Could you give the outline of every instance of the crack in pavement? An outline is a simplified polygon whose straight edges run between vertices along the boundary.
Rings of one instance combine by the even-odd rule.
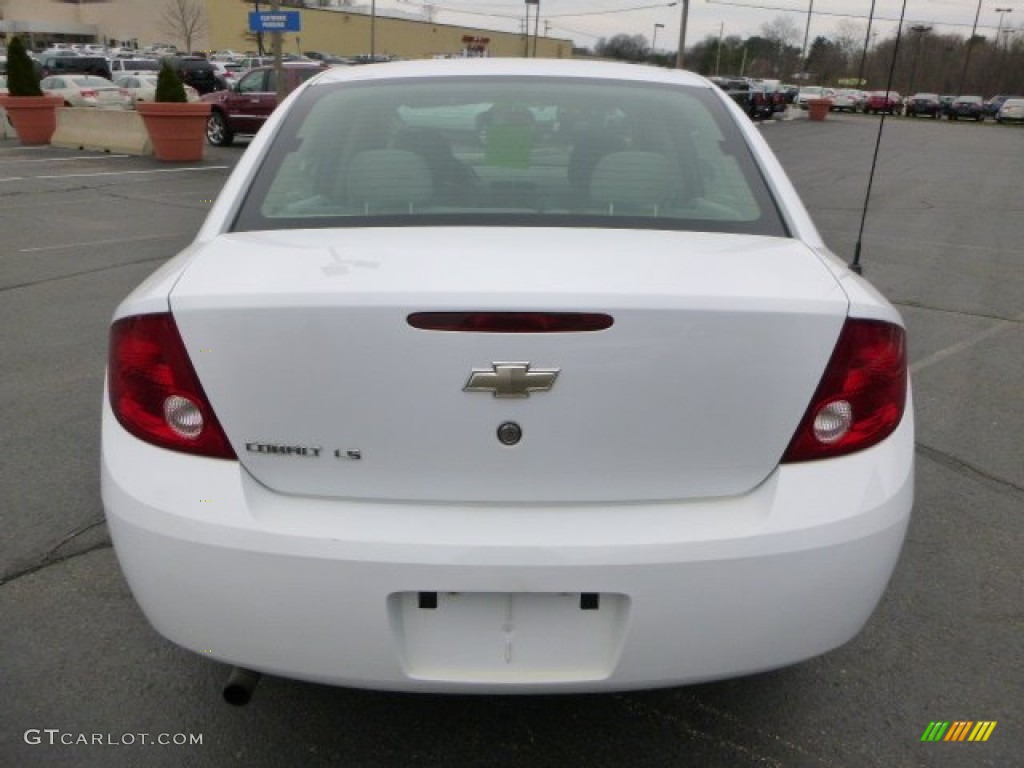
[[[997,320],[1015,324],[1024,324],[1024,315],[1018,315],[1014,317],[1002,315],[973,312],[930,305],[910,300],[905,300],[889,299],[894,306],[928,310],[971,318],[979,318]]]
[[[50,567],[98,550],[113,547],[109,534],[89,546],[61,554],[57,553],[67,545],[96,528],[106,524],[106,519],[102,518],[85,524],[71,531],[47,551],[33,564],[28,566],[0,576],[0,588],[19,579],[36,573]]]
[[[989,472],[951,454],[919,442],[915,442],[917,453],[951,470],[987,485],[1001,492],[1016,495],[1024,494],[1024,486]]]
[[[31,281],[5,286],[0,286],[0,293],[16,290],[21,288],[32,287],[49,283],[123,268],[132,266],[161,261],[168,261],[174,254],[123,262],[118,264],[105,266],[51,277],[35,281]]]
[[[97,550],[113,547],[109,535],[87,547],[62,554],[56,554],[64,547],[97,527],[105,524],[106,520],[102,518],[91,522],[71,531],[40,557],[34,564],[0,576],[0,587],[24,577],[38,572],[52,566]],[[1024,486],[1013,481],[989,472],[951,454],[917,441],[915,445],[917,453],[952,471],[980,482],[1000,492],[1015,495],[1024,495]]]

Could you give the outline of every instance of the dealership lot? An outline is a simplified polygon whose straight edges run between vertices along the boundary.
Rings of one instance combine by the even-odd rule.
[[[0,763],[18,765],[273,765],[337,763],[349,765],[711,765],[715,766],[1012,765],[1022,739],[1021,573],[1024,562],[1024,415],[1020,395],[1024,373],[1024,200],[1019,193],[1024,133],[1011,127],[888,120],[861,254],[866,274],[903,313],[909,328],[918,428],[918,496],[907,544],[891,587],[867,629],[850,645],[803,665],[746,679],[656,692],[586,697],[511,698],[407,696],[335,689],[265,678],[248,709],[234,710],[219,700],[225,668],[166,644],[145,622],[122,581],[104,528],[98,490],[98,423],[107,323],[116,303],[147,274],[190,240],[241,149],[211,149],[202,163],[180,168],[145,159],[0,145],[0,321],[4,326],[0,498],[4,679]],[[762,130],[791,175],[828,243],[844,258],[852,255],[878,120],[858,115],[764,124]],[[927,725],[934,720],[998,721],[985,744],[920,743]]]

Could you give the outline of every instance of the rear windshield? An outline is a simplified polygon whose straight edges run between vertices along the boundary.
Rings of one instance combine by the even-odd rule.
[[[122,60],[123,62],[120,66],[121,69],[128,71],[159,71],[160,65],[159,61],[151,60],[130,59],[128,60]]]
[[[456,225],[557,226],[707,230],[785,236],[787,231],[766,184],[730,112],[711,89],[607,81],[470,77],[315,85],[304,92],[286,118],[245,199],[235,223],[235,231],[287,228]]]

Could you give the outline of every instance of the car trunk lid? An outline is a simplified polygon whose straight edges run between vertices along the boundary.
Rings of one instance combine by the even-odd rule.
[[[776,466],[821,377],[847,312],[846,296],[816,255],[796,240],[734,235],[628,230],[481,229],[436,227],[285,231],[223,235],[202,246],[171,294],[172,311],[203,386],[243,465],[257,480],[280,492],[323,496],[463,502],[552,502],[678,499],[739,494],[759,484]],[[611,328],[585,332],[461,332],[415,329],[409,315],[435,312],[604,313],[612,318]],[[552,379],[551,388],[503,398],[494,377],[483,376],[483,388],[467,387],[474,371],[498,375],[501,364],[527,365]],[[509,422],[521,429],[521,439],[509,446],[498,437]]]

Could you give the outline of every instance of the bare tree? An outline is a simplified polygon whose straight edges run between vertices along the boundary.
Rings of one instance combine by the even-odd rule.
[[[801,39],[800,29],[794,20],[788,16],[778,15],[770,22],[766,22],[761,25],[762,36],[773,44],[775,51],[775,59],[774,72],[778,76],[788,67],[797,66],[800,53],[799,49],[796,49],[796,57],[792,54]]]
[[[779,15],[770,22],[766,22],[761,25],[761,32],[763,37],[774,42],[783,47],[796,46],[801,39],[799,27],[793,19],[787,16]]]
[[[859,61],[863,50],[866,37],[866,25],[845,18],[837,24],[832,38],[845,58],[847,67],[854,72]]]
[[[159,22],[163,31],[177,39],[183,40],[185,44],[185,50],[189,52],[193,51],[193,41],[206,32],[206,21],[203,3],[199,0],[166,0]]]

